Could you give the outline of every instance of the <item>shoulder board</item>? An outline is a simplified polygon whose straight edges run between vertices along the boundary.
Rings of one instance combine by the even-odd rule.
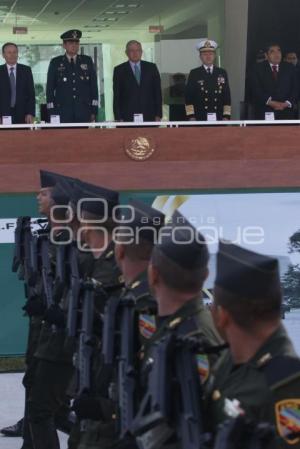
[[[270,388],[274,390],[290,382],[294,379],[300,377],[300,359],[296,357],[288,356],[283,355],[272,358],[267,361],[259,366],[263,371],[265,375]]]

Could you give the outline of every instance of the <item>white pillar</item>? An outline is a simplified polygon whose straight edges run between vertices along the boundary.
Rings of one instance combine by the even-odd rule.
[[[225,18],[224,29],[225,33],[224,38],[224,56],[223,67],[227,70],[232,94],[232,119],[238,119],[239,117],[240,101],[244,101],[246,68],[247,46],[248,16],[248,0],[225,0]]]

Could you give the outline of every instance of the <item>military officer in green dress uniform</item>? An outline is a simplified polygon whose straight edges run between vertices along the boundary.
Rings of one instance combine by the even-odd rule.
[[[256,423],[268,423],[274,426],[276,434],[270,442],[261,446],[265,449],[290,448],[300,448],[300,360],[296,355],[292,344],[281,322],[281,294],[278,259],[256,253],[227,242],[220,242],[217,258],[217,273],[215,283],[215,296],[212,312],[216,326],[229,345],[229,351],[220,362],[214,375],[215,379],[209,393],[209,409],[208,420],[213,427],[215,433],[218,425],[227,419],[242,415]]]
[[[141,407],[134,421],[133,430],[141,442],[143,430],[143,420],[145,424],[145,440],[150,427],[151,415],[147,401],[147,394],[150,400],[157,389],[151,390],[151,386],[165,375],[165,382],[157,398],[153,399],[154,405],[153,413],[154,419],[154,424],[152,436],[156,433],[158,441],[154,443],[155,447],[201,447],[195,439],[192,446],[184,439],[201,432],[202,423],[197,422],[195,409],[201,406],[201,396],[202,386],[206,384],[210,376],[210,372],[218,357],[217,350],[222,342],[213,324],[210,311],[204,306],[202,299],[202,288],[208,273],[208,263],[209,255],[205,239],[180,212],[176,211],[172,217],[172,224],[161,229],[161,238],[153,250],[148,270],[148,279],[150,288],[156,298],[158,305],[157,331],[146,343],[140,354],[143,364],[143,377],[146,381],[146,386],[141,386],[147,392],[140,403]],[[165,353],[161,349],[166,341],[173,338],[172,342],[183,344],[171,352],[168,348],[166,352],[168,356],[166,366],[156,372],[157,367],[163,363],[158,355]],[[189,353],[190,347],[188,341],[190,337],[196,344],[195,352],[186,364],[177,359],[177,354]],[[182,424],[188,419],[193,424],[187,432],[182,431]],[[166,403],[160,409],[156,408],[162,397],[167,397]],[[203,349],[209,348],[216,348],[216,353],[208,355]],[[160,423],[168,425],[158,425],[155,433],[155,426]],[[188,388],[184,391],[186,384]]]
[[[84,55],[78,54],[80,41],[82,34],[81,30],[70,30],[60,35],[63,42],[63,46],[66,51],[64,55],[53,58],[50,62],[47,78],[47,86],[46,90],[47,102],[47,107],[49,115],[60,115],[60,123],[67,123],[90,122],[95,121],[98,110],[98,94],[97,77],[91,57]]]
[[[229,120],[231,116],[231,97],[229,83],[227,74],[225,70],[215,65],[217,43],[211,40],[202,39],[197,45],[202,63],[201,67],[196,68],[192,70],[189,75],[186,87],[185,99],[186,107],[186,113],[189,120],[197,120],[202,121]]]

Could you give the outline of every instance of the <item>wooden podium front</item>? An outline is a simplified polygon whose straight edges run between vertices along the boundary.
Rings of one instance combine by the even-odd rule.
[[[28,130],[7,130],[0,132],[0,193],[37,191],[39,187],[39,169],[54,171],[118,190],[128,191],[133,190],[182,190],[260,188],[281,188],[300,187],[300,128],[296,126],[259,126],[243,127],[228,126],[224,127],[142,128],[94,129],[50,129]],[[149,157],[144,160],[134,160],[137,156],[142,158]],[[138,146],[142,147],[141,153]]]

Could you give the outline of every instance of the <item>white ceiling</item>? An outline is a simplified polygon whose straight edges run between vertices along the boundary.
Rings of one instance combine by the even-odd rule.
[[[81,29],[83,33],[82,43],[108,42],[124,40],[133,38],[153,41],[153,34],[148,32],[149,25],[164,25],[164,34],[178,32],[187,27],[201,26],[206,23],[207,16],[213,6],[218,0],[92,0],[0,0],[0,30],[1,42],[12,40],[19,44],[36,43],[58,43],[60,34],[68,29],[77,28]],[[22,35],[14,35],[12,31],[13,26],[28,27],[28,34]],[[205,2],[206,7],[202,8]]]

